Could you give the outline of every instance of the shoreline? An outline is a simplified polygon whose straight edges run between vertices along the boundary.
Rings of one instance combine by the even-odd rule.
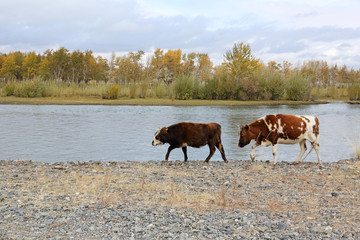
[[[142,98],[129,99],[129,98],[110,100],[106,99],[102,99],[94,97],[54,97],[32,98],[23,98],[10,96],[8,97],[0,97],[0,104],[5,105],[5,104],[24,105],[107,105],[114,106],[121,105],[125,105],[158,106],[245,106],[276,105],[294,105],[317,104],[326,104],[330,102],[326,100],[312,101],[291,101],[287,100],[251,101],[225,100],[180,100],[164,99],[148,98],[140,99]]]
[[[50,163],[15,160],[0,160],[0,216],[0,239],[30,239],[49,238],[102,239],[106,238],[127,239],[241,239],[318,239],[322,238],[337,239],[357,239],[360,235],[360,160],[348,159],[335,162],[325,162],[321,165],[311,162],[304,162],[296,165],[286,162],[280,162],[273,167],[269,162],[242,160],[234,160],[227,164],[216,160],[205,165],[203,161],[171,161],[167,162],[153,161],[102,162],[98,161],[80,162],[62,162]]]

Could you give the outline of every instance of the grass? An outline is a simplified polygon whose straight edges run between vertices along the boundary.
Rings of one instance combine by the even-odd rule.
[[[310,104],[314,104],[327,103],[323,101],[293,101],[285,100],[263,101],[248,101],[226,100],[175,100],[164,98],[130,98],[108,99],[103,99],[100,97],[49,97],[29,98],[25,98],[10,96],[5,97],[0,97],[0,104],[19,104],[42,105],[144,105],[175,106],[245,106],[268,105],[291,105]]]

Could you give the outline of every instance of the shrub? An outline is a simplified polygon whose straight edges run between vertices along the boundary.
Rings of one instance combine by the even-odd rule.
[[[348,88],[348,95],[350,100],[360,100],[360,84],[356,84],[355,83],[351,84]]]
[[[134,84],[130,84],[129,87],[129,97],[131,98],[135,98],[136,96],[136,85]]]
[[[311,92],[311,81],[305,76],[298,72],[293,72],[289,77],[287,86],[286,91],[287,95],[287,99],[290,100],[296,101],[307,100],[310,98]]]
[[[114,84],[111,84],[107,85],[103,91],[101,97],[102,95],[102,99],[117,99],[119,95],[119,86]]]
[[[274,72],[266,76],[261,76],[260,79],[260,83],[259,83],[261,91],[262,97],[267,100],[269,99],[273,100],[277,100],[282,99],[285,93],[285,82],[283,78],[280,73]]]
[[[183,75],[179,77],[178,77],[173,84],[173,92],[175,99],[184,100],[191,99],[193,94],[193,79],[189,76]]]
[[[161,98],[165,97],[166,95],[166,89],[164,85],[158,85],[157,87],[156,85],[155,91],[156,97]]]
[[[201,99],[217,99],[218,95],[217,93],[218,91],[219,81],[216,79],[212,79],[205,83],[205,84],[202,89],[201,89],[199,94]]]
[[[145,83],[141,83],[140,86],[140,93],[139,97],[141,98],[145,98],[147,93],[148,87],[149,86]]]
[[[33,98],[34,97],[44,97],[48,96],[48,94],[46,90],[46,88],[43,82],[39,81],[23,81],[15,86],[14,95],[14,96],[19,97]]]
[[[3,92],[5,96],[10,96],[14,95],[15,89],[15,83],[13,82],[8,82],[2,89]]]
[[[241,91],[238,93],[243,92],[246,96],[245,99],[241,95],[237,94],[239,95],[241,100],[255,100],[257,99],[259,91],[259,85],[258,81],[255,77],[252,77],[242,80],[240,84],[241,88],[242,91]]]

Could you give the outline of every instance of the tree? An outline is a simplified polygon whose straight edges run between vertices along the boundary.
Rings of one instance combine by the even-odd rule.
[[[206,82],[212,78],[213,76],[213,72],[212,74],[213,69],[213,65],[208,55],[208,54],[199,53],[198,55],[197,53],[197,66],[196,77],[202,82]]]
[[[121,81],[126,83],[131,82],[135,83],[136,82],[140,82],[142,78],[143,72],[143,66],[141,62],[141,59],[144,54],[144,52],[140,50],[139,51],[135,53],[131,52],[128,54],[124,56],[120,57],[117,58],[116,62],[117,70],[117,74],[116,74],[120,80]]]
[[[0,73],[4,78],[12,80],[16,79],[16,67],[15,56],[12,54],[10,54],[6,56],[2,65],[1,71]]]
[[[227,68],[229,72],[231,77],[237,82],[239,82],[243,79],[248,78],[254,73],[258,70],[261,65],[260,60],[255,58],[251,53],[250,44],[245,44],[242,42],[240,43],[235,43],[232,50],[227,51],[224,55],[225,61],[224,63]]]
[[[107,81],[108,80],[107,75],[108,70],[109,72],[109,66],[107,60],[103,58],[100,56],[99,55],[96,59],[96,69],[95,73],[94,80],[105,81]]]
[[[38,72],[39,66],[41,59],[35,52],[30,52],[25,56],[22,67],[23,68],[24,76],[25,77],[28,79],[33,79]]]
[[[271,73],[277,72],[281,70],[281,64],[276,62],[277,61],[269,61],[268,64],[268,69],[270,72]]]
[[[42,59],[40,63],[39,62],[38,74],[42,79],[46,79],[47,80],[52,79],[51,71],[49,61],[46,57],[45,58],[44,56],[40,58]]]
[[[61,48],[53,52],[53,50],[47,50],[45,53],[49,61],[49,65],[51,72],[52,76],[57,80],[59,81],[61,80],[65,80],[65,75],[66,71],[69,66],[71,61],[69,53],[69,50],[68,50],[63,47],[61,47]]]
[[[82,74],[84,66],[84,54],[78,50],[73,52],[70,55],[70,60],[71,76],[71,80],[74,82],[79,83],[82,77]]]
[[[182,72],[182,66],[181,61],[182,57],[182,53],[180,49],[176,49],[178,50],[169,50],[165,53],[164,58],[163,67],[165,71],[165,77],[164,79],[166,84],[171,84],[175,78],[177,78]]]
[[[153,78],[158,80],[159,82],[162,78],[163,80],[165,75],[164,72],[165,72],[163,68],[164,60],[164,51],[159,48],[155,50],[153,55],[151,59],[150,66],[150,74]]]
[[[188,76],[192,74],[195,70],[196,66],[195,67],[195,63],[197,56],[198,55],[194,52],[191,53],[183,55],[183,74]]]

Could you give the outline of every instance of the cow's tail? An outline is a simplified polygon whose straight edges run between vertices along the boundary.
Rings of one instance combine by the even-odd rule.
[[[301,161],[304,161],[312,151],[314,148],[314,144],[318,144],[315,142],[313,142],[310,150],[307,154]]]

